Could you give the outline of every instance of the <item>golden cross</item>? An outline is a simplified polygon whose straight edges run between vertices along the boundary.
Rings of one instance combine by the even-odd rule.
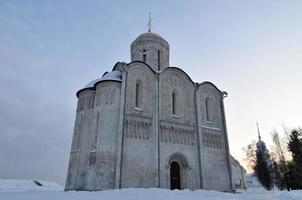
[[[151,32],[151,25],[152,27],[151,22],[153,19],[151,16],[151,13],[149,11],[149,17],[147,25],[148,27],[148,32]]]

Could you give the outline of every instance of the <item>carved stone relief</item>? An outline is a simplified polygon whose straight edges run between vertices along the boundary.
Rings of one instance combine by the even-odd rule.
[[[179,128],[171,126],[163,125],[161,125],[160,128],[160,138],[161,142],[168,143],[178,144],[187,145],[194,145],[194,137],[195,131],[191,129],[183,128]]]
[[[115,91],[116,89],[114,88],[107,87],[103,88],[104,97],[104,101],[106,105],[108,104],[112,105]]]
[[[222,150],[224,145],[223,138],[223,137],[222,133],[215,133],[212,131],[208,130],[204,132],[203,133],[202,140],[204,147],[209,148],[215,149]]]
[[[142,139],[147,140],[150,138],[151,132],[151,127],[152,123],[150,122],[141,121],[139,120],[127,119],[126,122],[126,134],[125,134],[127,138]]]
[[[94,106],[94,95],[85,95],[87,96],[80,97],[78,101],[77,112],[79,112],[86,109],[92,109]]]
[[[184,81],[182,77],[180,77],[177,73],[171,72],[171,74],[167,75],[165,75],[162,79],[163,83],[167,84],[174,87],[182,88],[187,85],[186,84]]]

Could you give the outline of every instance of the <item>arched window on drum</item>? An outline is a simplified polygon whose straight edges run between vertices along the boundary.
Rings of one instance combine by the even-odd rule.
[[[143,62],[147,63],[146,62],[146,58],[147,54],[146,53],[146,49],[144,49],[143,52],[142,56],[143,54]]]
[[[178,113],[178,96],[176,91],[174,90],[173,90],[171,98],[172,102],[171,103],[172,111],[172,115],[176,116]]]

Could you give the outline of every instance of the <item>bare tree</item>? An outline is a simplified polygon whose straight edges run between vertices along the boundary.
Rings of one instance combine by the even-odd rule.
[[[282,142],[277,131],[275,130],[273,130],[272,134],[273,144],[272,142],[271,154],[273,163],[274,177],[274,181],[278,188],[282,190],[287,186],[286,175],[287,169],[286,165],[285,152],[287,152],[285,144]]]
[[[284,162],[285,164],[285,153],[283,152],[287,152],[286,149],[286,144],[283,144],[281,140],[277,131],[275,130],[274,129],[272,133],[273,143],[273,148],[274,152],[276,155],[277,161],[280,162]]]
[[[245,147],[243,149],[245,156],[243,160],[247,163],[247,167],[249,171],[254,171],[254,168],[256,164],[256,143],[253,139],[253,141]]]

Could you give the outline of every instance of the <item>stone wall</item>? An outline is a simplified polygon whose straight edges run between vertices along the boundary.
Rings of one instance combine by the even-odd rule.
[[[160,186],[166,188],[170,188],[170,161],[175,160],[181,166],[181,188],[186,188],[195,189],[200,188],[199,164],[196,126],[194,103],[194,86],[191,80],[187,76],[187,75],[177,68],[167,68],[160,74],[159,85],[159,100],[160,112],[159,110],[160,127],[159,131],[160,137],[159,155],[160,157]],[[173,112],[173,106],[175,107]]]
[[[107,188],[114,188],[116,152],[118,119],[120,107],[120,82],[106,81],[98,84],[95,90],[88,89],[81,92],[79,95],[74,131],[69,164],[68,172],[65,189],[88,190],[97,190]]]
[[[158,72],[141,62],[134,62],[120,68],[123,72],[123,82],[105,81],[97,84],[95,90],[86,89],[80,92],[67,179],[66,184],[66,189],[89,190],[97,190],[114,188],[137,187],[149,188],[153,187],[170,188],[170,164],[175,161],[180,165],[181,183],[181,188],[197,189],[201,188],[227,191],[231,191],[231,171],[229,157],[228,143],[223,104],[223,94],[212,84],[207,82],[199,85],[194,83],[181,69],[170,67]]]
[[[226,128],[224,122],[223,101],[223,97],[221,92],[212,84],[207,82],[198,86],[196,93],[196,97],[197,107],[196,105],[200,137],[200,149],[203,183],[204,189],[213,189],[221,191],[231,191],[231,175],[229,162],[228,158],[229,154],[227,136]]]
[[[97,189],[106,189],[115,187],[115,170],[117,150],[117,140],[119,120],[120,109],[120,105],[121,83],[119,82],[105,81],[107,82],[102,82],[97,85],[97,94],[99,94],[100,101],[100,105],[97,109],[99,114],[99,122],[97,136],[96,156],[95,171],[95,178],[96,176],[95,187]]]
[[[246,171],[240,164],[233,156],[230,157],[231,162],[232,174],[232,178],[233,188],[238,190],[239,189],[243,190],[246,189],[246,185],[245,183],[244,176],[246,173]]]
[[[156,182],[154,177],[156,176],[155,154],[155,148],[154,144],[156,144],[154,123],[153,121],[155,110],[154,104],[155,98],[154,99],[155,91],[155,77],[152,70],[140,63],[131,64],[127,69],[127,73],[125,93],[125,110],[123,128],[123,141],[122,158],[121,185],[122,188],[129,187],[156,187]],[[138,82],[140,85],[139,95],[136,97],[136,92]],[[136,106],[136,100],[139,100],[139,104]]]

